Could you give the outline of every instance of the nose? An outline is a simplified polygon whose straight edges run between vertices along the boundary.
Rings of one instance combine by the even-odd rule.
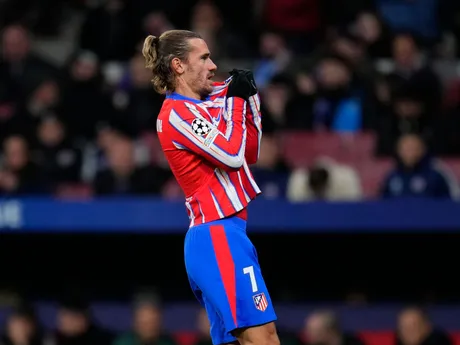
[[[210,71],[214,71],[217,70],[217,66],[211,59],[210,61],[210,65],[209,69]]]

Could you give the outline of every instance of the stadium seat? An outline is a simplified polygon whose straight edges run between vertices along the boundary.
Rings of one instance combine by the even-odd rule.
[[[173,334],[173,338],[176,340],[179,345],[192,345],[196,343],[198,339],[198,336],[196,332],[190,331],[180,331],[182,332],[177,332]]]
[[[460,180],[460,159],[450,158],[441,158],[440,161],[449,169],[452,174],[456,177],[457,181]]]
[[[450,333],[453,343],[453,345],[460,345],[460,331],[455,331]]]
[[[363,331],[358,333],[358,335],[363,341],[366,345],[394,345],[394,333],[391,331]]]
[[[64,199],[83,199],[90,198],[93,193],[91,186],[84,184],[63,184],[57,187],[56,193],[55,193],[57,197]]]
[[[373,154],[375,142],[375,136],[371,133],[359,133],[347,135],[334,133],[289,132],[285,132],[281,139],[283,148],[283,152],[289,165],[295,168],[308,166],[317,158],[323,156],[328,156],[339,162],[349,164],[370,159]]]
[[[460,102],[460,79],[456,79],[449,82],[446,87],[446,91],[444,95],[443,104],[444,108],[447,109],[451,109],[457,106]]]
[[[386,176],[391,170],[393,166],[393,161],[390,159],[374,159],[372,160],[368,160],[357,163],[355,166],[361,179],[361,184],[363,189],[363,193],[365,198],[375,198],[378,194],[380,188]]]
[[[386,331],[362,331],[358,332],[358,335],[366,345],[394,345],[395,338],[394,336],[394,332],[390,330]],[[193,345],[197,342],[198,338],[197,333],[190,331],[181,331],[173,334],[174,339],[178,342],[179,345]],[[453,342],[453,345],[460,345],[460,331],[449,332]],[[299,339],[305,342],[307,340],[303,337],[303,333],[299,333]]]
[[[446,158],[442,158],[438,160],[439,162],[438,166],[444,174],[444,176],[448,179],[449,185],[453,193],[454,198],[458,200],[460,199],[460,160],[458,159]]]

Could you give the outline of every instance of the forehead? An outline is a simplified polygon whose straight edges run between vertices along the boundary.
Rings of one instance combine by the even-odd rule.
[[[307,327],[312,328],[319,328],[321,327],[323,323],[321,317],[317,316],[318,315],[314,315],[309,318],[308,318],[306,323]]]
[[[190,50],[190,54],[193,55],[197,55],[210,54],[209,48],[208,47],[206,43],[203,39],[195,38],[189,40]]]
[[[23,140],[24,139],[13,137],[15,138],[11,138],[5,142],[5,147],[8,148],[12,148],[23,147],[25,143]]]
[[[340,60],[332,59],[324,59],[320,64],[320,69],[328,71],[332,71],[332,70],[336,71],[340,70],[341,71],[346,71],[346,67],[345,66]]]
[[[8,30],[4,31],[3,35],[3,39],[8,40],[19,40],[27,37],[24,31],[19,28],[11,28]]]
[[[423,321],[423,317],[422,316],[419,312],[415,311],[407,311],[401,315],[399,319],[402,324],[412,323],[421,322]]]
[[[409,136],[404,138],[401,140],[401,145],[405,147],[412,147],[417,146],[417,147],[421,146],[421,142],[420,141],[417,137],[413,136]],[[408,312],[405,314],[409,315],[413,315],[418,313],[412,312]]]
[[[403,48],[408,47],[412,48],[414,46],[414,42],[413,41],[410,37],[406,36],[399,36],[399,37],[395,39],[394,44],[397,48]]]

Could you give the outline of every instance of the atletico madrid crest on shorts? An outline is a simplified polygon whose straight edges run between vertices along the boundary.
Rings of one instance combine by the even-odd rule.
[[[256,308],[261,311],[265,311],[266,310],[268,306],[268,302],[266,298],[264,293],[259,293],[261,294],[254,295],[253,298],[255,305]]]

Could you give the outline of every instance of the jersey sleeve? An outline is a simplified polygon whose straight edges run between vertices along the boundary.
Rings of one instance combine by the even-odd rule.
[[[181,103],[178,107],[172,109],[168,119],[171,126],[171,138],[176,148],[189,150],[199,155],[217,167],[227,170],[230,169],[238,169],[244,164],[245,158],[246,138],[247,134],[246,127],[246,101],[240,98],[234,97],[226,99],[226,129],[225,133],[221,132],[217,127],[207,120],[210,114],[204,109],[198,105],[186,102]]]
[[[249,99],[248,109],[246,117],[247,134],[246,145],[245,157],[248,164],[253,164],[257,162],[259,156],[260,150],[260,144],[262,136],[262,127],[261,118],[260,103],[260,99],[258,93]]]

